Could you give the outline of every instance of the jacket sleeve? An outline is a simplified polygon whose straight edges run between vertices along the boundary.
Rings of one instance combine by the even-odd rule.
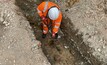
[[[60,12],[58,19],[53,21],[53,28],[52,32],[57,33],[59,28],[61,24],[62,18],[62,13]]]
[[[42,10],[41,9],[39,5],[37,8],[37,11],[40,17],[43,16]]]

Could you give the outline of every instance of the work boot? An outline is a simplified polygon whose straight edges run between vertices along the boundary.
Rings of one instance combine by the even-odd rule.
[[[42,38],[46,38],[46,34],[42,34]]]
[[[55,39],[59,38],[58,37],[58,33],[55,34]]]

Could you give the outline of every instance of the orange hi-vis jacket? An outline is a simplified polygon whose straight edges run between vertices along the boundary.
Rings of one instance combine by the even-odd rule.
[[[47,26],[49,23],[52,23],[52,31],[53,33],[57,33],[61,23],[62,18],[62,14],[61,11],[57,19],[56,20],[52,20],[48,18],[48,19],[45,23],[43,20],[42,24],[43,22],[43,33],[46,34],[47,34],[48,30],[48,26]],[[37,8],[38,13],[40,17],[43,16],[47,17],[48,10],[53,7],[57,7],[59,10],[59,6],[54,3],[46,1],[47,2],[42,2]],[[51,22],[51,21],[52,21],[53,22]]]

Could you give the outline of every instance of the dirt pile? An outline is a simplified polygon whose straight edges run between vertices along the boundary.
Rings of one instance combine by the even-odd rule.
[[[23,15],[18,7],[14,5],[15,1],[16,0],[0,0],[0,65],[36,65],[34,64],[39,65],[50,65],[50,64],[47,60],[45,56],[42,52],[41,48],[40,47],[38,50],[37,45],[41,43],[40,42],[36,40],[34,36],[30,26],[27,20]]]

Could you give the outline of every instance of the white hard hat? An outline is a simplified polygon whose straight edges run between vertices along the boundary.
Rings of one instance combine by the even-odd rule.
[[[48,12],[48,15],[50,19],[55,20],[57,19],[59,15],[59,11],[57,7],[55,7],[51,8]]]

